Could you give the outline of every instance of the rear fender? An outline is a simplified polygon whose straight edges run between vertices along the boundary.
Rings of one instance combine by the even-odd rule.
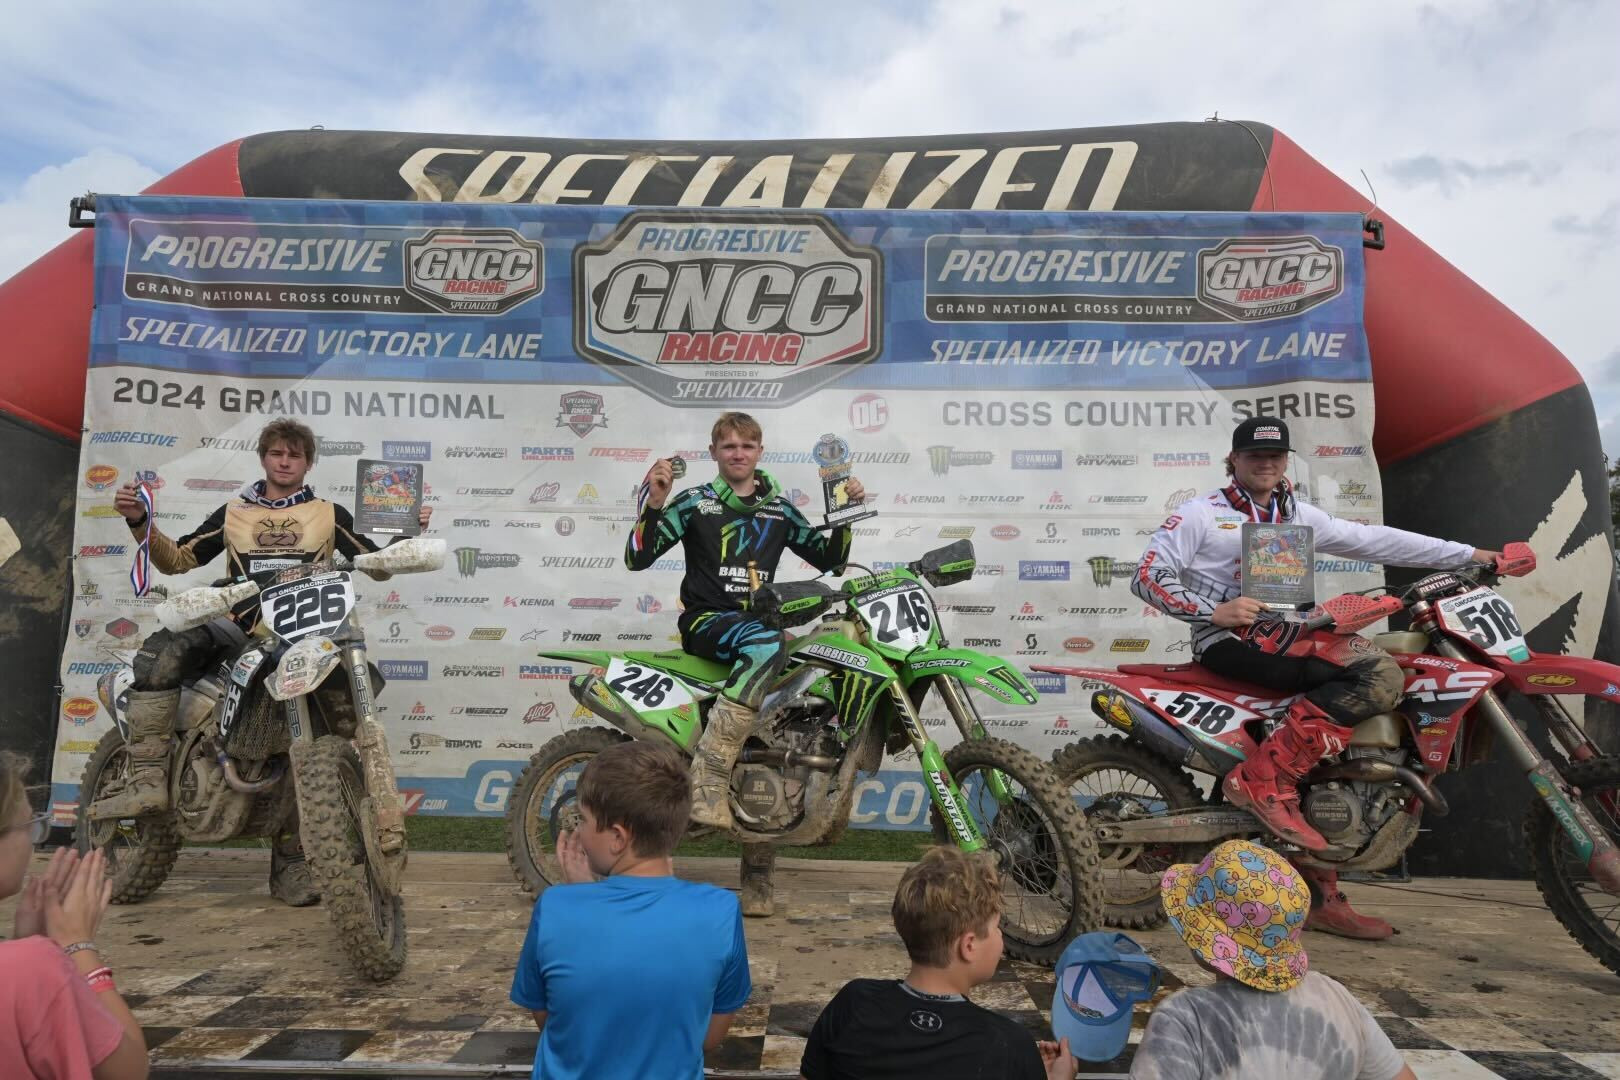
[[[1039,699],[1038,693],[1023,675],[1000,658],[971,649],[944,648],[917,651],[907,655],[901,677],[907,689],[918,680],[937,675],[946,675],[958,678],[966,685],[984,691],[1003,704],[1018,706],[1035,705]]]

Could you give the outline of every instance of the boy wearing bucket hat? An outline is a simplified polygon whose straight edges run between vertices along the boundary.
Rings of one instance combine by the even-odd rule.
[[[1215,984],[1179,991],[1157,1006],[1131,1065],[1132,1080],[1170,1080],[1287,1077],[1291,1080],[1416,1080],[1372,1015],[1338,982],[1309,968],[1307,953],[1298,939],[1310,904],[1309,890],[1296,869],[1277,853],[1248,841],[1235,839],[1213,849],[1201,863],[1175,865],[1162,877],[1161,902],[1170,922],[1200,965],[1218,976]]]

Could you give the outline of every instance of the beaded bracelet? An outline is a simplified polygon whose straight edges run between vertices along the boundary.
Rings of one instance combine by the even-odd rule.
[[[114,988],[113,974],[110,968],[103,967],[89,973],[86,977],[88,984],[95,993],[105,992]]]
[[[93,941],[86,940],[75,942],[63,947],[64,954],[70,956],[78,952],[87,950],[96,951],[97,947]]]
[[[112,969],[106,965],[86,973],[84,977],[89,981],[93,981],[100,977],[112,978]]]

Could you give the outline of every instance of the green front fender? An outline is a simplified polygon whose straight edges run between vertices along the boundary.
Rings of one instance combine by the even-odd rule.
[[[965,685],[984,691],[1002,703],[1018,706],[1035,705],[1040,696],[1022,673],[1000,658],[970,649],[944,648],[912,652],[906,659],[901,675],[903,683],[907,688],[924,678],[940,675],[948,675],[960,679]]]

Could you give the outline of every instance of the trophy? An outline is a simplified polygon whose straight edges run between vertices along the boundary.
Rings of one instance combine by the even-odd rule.
[[[850,473],[850,451],[846,441],[831,433],[822,435],[811,452],[819,469],[826,511],[823,524],[817,529],[831,529],[877,515],[877,511],[865,507],[864,502],[856,503],[849,497],[848,484]]]
[[[1315,603],[1314,578],[1314,546],[1313,529],[1310,525],[1244,522],[1242,526],[1242,559],[1240,577],[1240,594],[1260,601],[1269,609],[1288,611],[1306,609]]]

